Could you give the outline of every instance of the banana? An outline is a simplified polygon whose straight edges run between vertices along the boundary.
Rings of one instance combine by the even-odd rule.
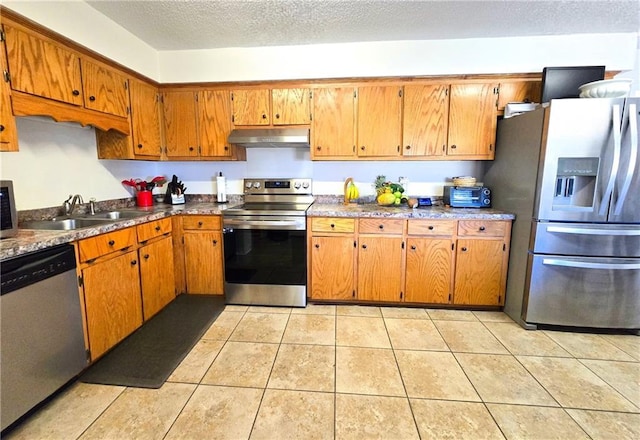
[[[347,198],[350,200],[354,200],[358,198],[359,196],[359,191],[357,187],[357,186],[352,183],[350,183],[347,189]]]

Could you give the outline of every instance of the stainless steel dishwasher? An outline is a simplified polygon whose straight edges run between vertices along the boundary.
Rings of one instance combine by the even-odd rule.
[[[1,340],[0,363],[0,414],[1,430],[5,429],[80,373],[88,364],[84,341],[81,308],[78,289],[74,248],[70,245],[61,245],[2,261],[0,284],[0,336]]]

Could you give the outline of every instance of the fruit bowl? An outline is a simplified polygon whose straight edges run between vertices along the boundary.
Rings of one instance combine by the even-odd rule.
[[[629,93],[631,86],[632,79],[612,79],[608,80],[604,80],[591,82],[580,86],[579,88],[580,94],[580,98],[607,98],[624,97]]]

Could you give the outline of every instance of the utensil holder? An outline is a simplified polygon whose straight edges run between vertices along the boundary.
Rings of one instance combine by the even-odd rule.
[[[137,206],[142,207],[148,207],[153,205],[153,199],[152,192],[147,190],[142,190],[144,191],[138,191],[136,197]]]

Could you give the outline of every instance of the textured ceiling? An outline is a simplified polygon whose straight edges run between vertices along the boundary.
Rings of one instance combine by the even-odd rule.
[[[566,34],[640,32],[640,0],[566,1],[562,0],[544,1],[505,0],[501,1],[369,0],[178,0],[169,1],[103,0],[85,2],[158,50],[175,50],[270,46],[405,40],[459,39],[474,38],[555,35]]]

